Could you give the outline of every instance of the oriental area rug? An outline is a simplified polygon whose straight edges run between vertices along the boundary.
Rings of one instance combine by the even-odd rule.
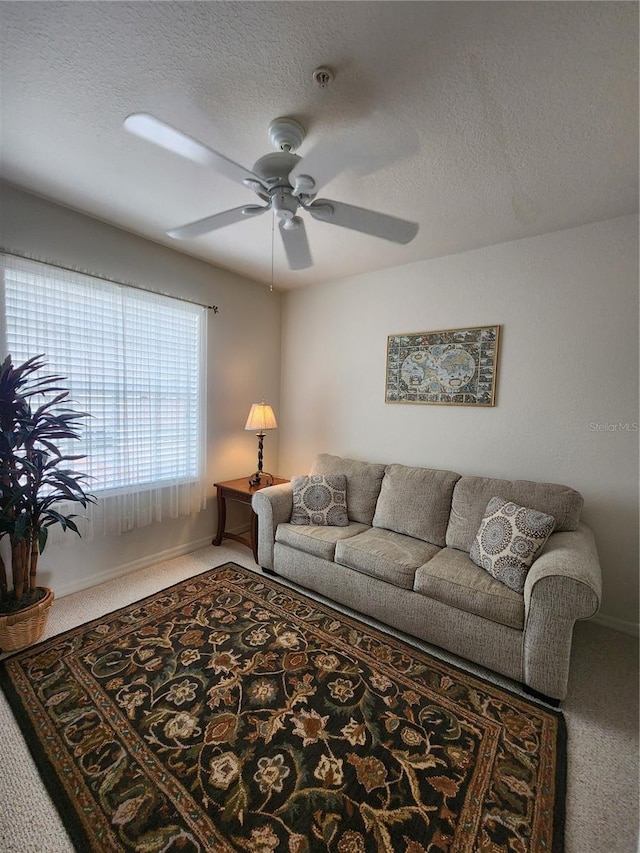
[[[317,853],[546,853],[563,850],[565,750],[563,716],[469,674],[262,575],[228,563],[5,659],[1,669],[2,685],[51,796],[78,852],[139,851],[143,853]]]

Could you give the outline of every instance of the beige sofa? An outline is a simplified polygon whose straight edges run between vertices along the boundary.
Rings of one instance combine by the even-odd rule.
[[[558,702],[566,696],[574,621],[595,615],[601,598],[601,573],[593,534],[580,520],[583,499],[577,491],[562,485],[465,476],[448,471],[371,463],[321,454],[313,464],[310,474],[346,474],[348,526],[336,527],[289,524],[293,504],[291,483],[266,488],[253,495],[252,506],[258,517],[258,562],[263,568],[325,597],[524,684],[529,691]],[[553,516],[556,527],[527,574],[523,594],[513,591],[470,560],[469,553],[488,502],[494,495]]]

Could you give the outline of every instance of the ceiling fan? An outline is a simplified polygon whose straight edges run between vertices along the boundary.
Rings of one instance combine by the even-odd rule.
[[[128,132],[198,164],[209,167],[254,191],[264,204],[249,204],[218,213],[169,230],[166,234],[176,239],[191,239],[271,210],[276,215],[289,267],[294,270],[306,269],[313,264],[303,219],[297,214],[300,209],[315,219],[401,244],[409,243],[418,233],[419,224],[396,217],[332,200],[316,198],[318,189],[345,168],[361,166],[366,157],[352,135],[335,142],[330,141],[318,145],[304,159],[294,153],[306,137],[304,129],[296,120],[283,117],[275,119],[269,126],[269,136],[276,150],[260,158],[250,170],[149,114],[139,113],[127,116],[123,125]]]

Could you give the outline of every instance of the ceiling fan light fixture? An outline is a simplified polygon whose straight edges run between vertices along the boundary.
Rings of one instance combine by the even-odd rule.
[[[281,217],[282,223],[282,228],[285,230],[294,230],[298,228],[302,225],[302,219],[297,216],[292,216],[288,217]]]
[[[282,189],[276,191],[271,194],[271,208],[282,218],[289,219],[295,215],[298,209],[299,201],[292,193],[290,189],[286,190]]]

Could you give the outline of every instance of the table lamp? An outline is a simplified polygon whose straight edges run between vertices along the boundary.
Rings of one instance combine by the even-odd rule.
[[[271,406],[265,403],[264,399],[259,403],[252,404],[248,418],[245,426],[245,430],[256,431],[258,439],[258,468],[254,475],[249,479],[249,485],[254,486],[260,485],[262,477],[268,478],[268,485],[272,484],[273,480],[273,476],[267,472],[263,472],[263,442],[265,435],[265,430],[274,429],[278,428],[275,416]]]

